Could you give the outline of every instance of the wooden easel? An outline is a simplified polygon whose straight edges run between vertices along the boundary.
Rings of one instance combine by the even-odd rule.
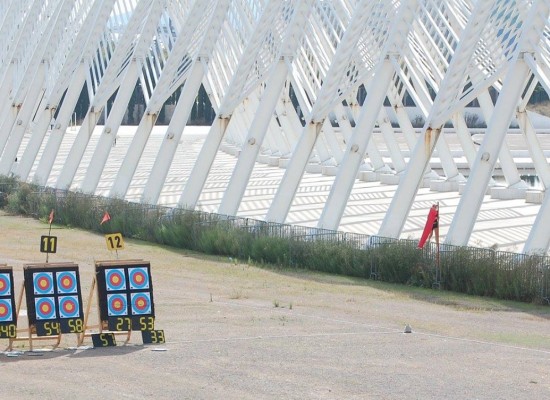
[[[98,333],[100,334],[106,332],[110,333],[116,336],[122,335],[126,335],[126,338],[124,342],[125,346],[129,342],[132,331],[108,331],[107,321],[101,321],[99,307],[97,299],[98,295],[96,288],[97,281],[94,274],[90,288],[90,290],[84,315],[84,321],[83,332],[79,335],[78,342],[78,346],[81,346],[86,337],[90,337],[94,334]],[[95,303],[98,309],[97,318],[97,322],[89,326],[91,307],[95,297]]]
[[[30,351],[33,351],[33,341],[50,340],[56,340],[55,344],[53,345],[53,349],[57,348],[61,342],[62,334],[55,335],[49,336],[36,336],[35,327],[29,323],[27,318],[27,328],[20,329],[19,327],[17,330],[17,338],[9,338],[9,344],[7,350],[10,351],[13,349],[13,342],[18,341],[28,341]],[[21,285],[21,289],[19,295],[17,299],[16,310],[16,320],[17,322],[20,314],[22,301],[25,290],[25,281],[23,281]],[[27,336],[20,337],[18,332],[26,332]]]

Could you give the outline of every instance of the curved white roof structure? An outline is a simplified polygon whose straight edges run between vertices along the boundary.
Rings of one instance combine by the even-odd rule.
[[[209,204],[208,210],[230,215],[251,215],[245,199],[254,195],[259,203],[255,217],[276,222],[301,222],[295,210],[312,208],[304,198],[321,186],[315,201],[318,210],[307,223],[327,229],[342,229],[352,215],[370,225],[357,224],[357,232],[397,238],[421,230],[430,203],[440,200],[442,236],[448,244],[475,244],[478,224],[492,237],[487,244],[511,242],[506,237],[516,236],[526,252],[546,252],[550,244],[550,230],[544,225],[550,218],[550,172],[543,135],[535,129],[526,105],[536,89],[550,93],[550,0],[64,0],[6,0],[0,2],[0,174],[14,174],[30,182],[141,201],[195,208]],[[200,87],[204,87],[217,115],[207,133],[194,142],[183,134]],[[146,105],[138,127],[120,127],[137,84],[141,88]],[[488,125],[481,135],[466,124],[465,109],[475,101]],[[179,97],[169,124],[158,138],[156,122],[166,100],[176,93]],[[278,168],[263,190],[253,188],[260,162]],[[81,125],[69,127],[84,86],[90,106]],[[518,157],[526,159],[530,173],[537,176],[542,187],[535,192],[521,179],[524,167]],[[412,100],[425,127],[415,129],[404,99]],[[219,176],[220,154],[224,151],[233,154],[223,173]],[[514,216],[523,217],[521,231],[509,231]],[[218,199],[211,203],[213,186],[217,186]],[[495,167],[505,183],[496,183]],[[366,91],[366,97],[359,102],[358,93]]]

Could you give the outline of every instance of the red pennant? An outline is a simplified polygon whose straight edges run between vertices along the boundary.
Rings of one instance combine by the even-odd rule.
[[[438,230],[438,221],[439,213],[437,205],[433,205],[430,210],[427,219],[421,238],[418,244],[418,248],[422,249],[427,241],[431,238],[434,230]],[[436,239],[438,240],[438,236]],[[435,233],[438,234],[438,232]]]
[[[49,215],[49,224],[51,225],[53,221],[54,217],[54,210],[52,209]]]
[[[106,222],[110,220],[111,218],[108,212],[105,212],[103,217],[100,223],[100,225],[101,225]]]

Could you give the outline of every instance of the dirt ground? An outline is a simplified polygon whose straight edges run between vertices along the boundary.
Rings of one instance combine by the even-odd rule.
[[[133,333],[129,344],[108,348],[91,349],[91,340],[86,340],[83,348],[76,349],[76,335],[64,335],[60,348],[52,350],[50,341],[41,341],[31,353],[26,342],[15,342],[17,354],[0,353],[0,399],[147,399],[522,399],[550,399],[550,307],[525,305],[456,295],[434,290],[420,290],[322,274],[256,268],[238,260],[211,258],[126,239],[125,249],[118,254],[119,259],[143,259],[151,262],[157,329],[164,329],[167,342],[162,345],[143,345],[139,334]],[[0,214],[3,238],[0,244],[0,262],[13,266],[16,286],[21,286],[24,263],[45,262],[45,255],[39,252],[40,236],[48,233],[47,223]],[[103,236],[55,225],[52,234],[58,237],[58,252],[50,256],[49,262],[74,262],[79,265],[84,304],[90,290],[94,261],[115,259],[116,255],[107,250]],[[411,325],[412,333],[404,333],[405,324]],[[19,316],[20,327],[26,324],[25,316]],[[8,344],[6,339],[0,339],[2,349]]]

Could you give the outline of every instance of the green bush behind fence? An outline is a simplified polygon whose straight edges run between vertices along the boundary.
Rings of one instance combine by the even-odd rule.
[[[19,183],[12,178],[2,177],[0,181],[0,206],[10,213],[31,216],[35,218],[47,218],[51,209],[55,210],[55,223],[103,233],[120,232],[124,236],[214,255],[225,256],[255,263],[290,268],[304,269],[422,287],[434,287],[457,292],[525,302],[548,303],[548,290],[550,261],[546,255],[529,255],[496,251],[489,249],[440,245],[439,252],[434,243],[430,243],[421,250],[417,248],[417,242],[275,223],[176,208],[148,205]],[[106,210],[112,219],[104,225],[99,223]]]

